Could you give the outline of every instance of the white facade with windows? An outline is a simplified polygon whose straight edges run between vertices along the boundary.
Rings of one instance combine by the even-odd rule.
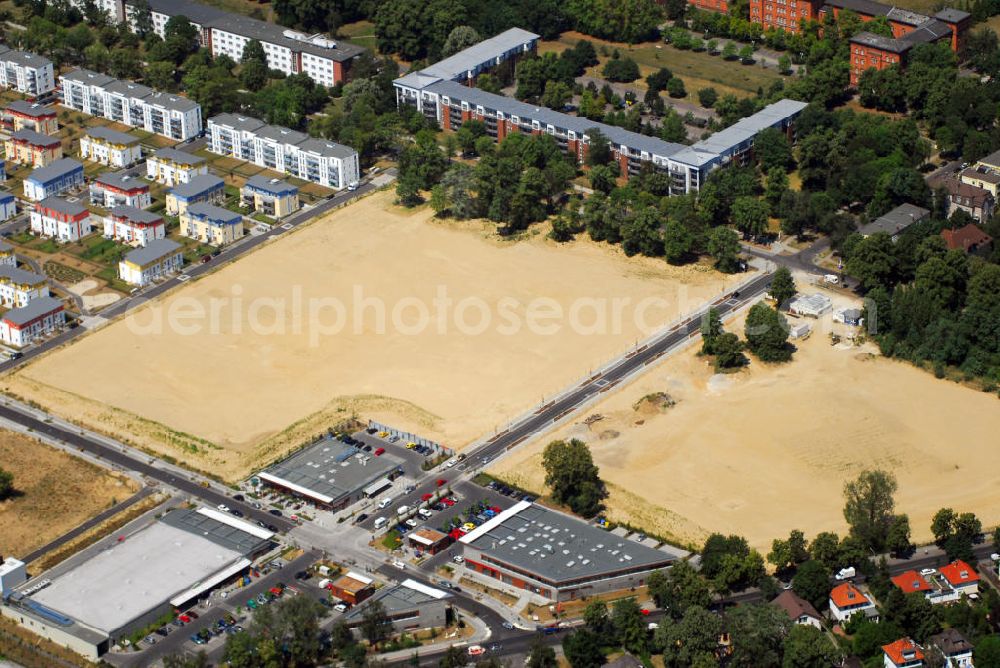
[[[141,151],[139,139],[128,134],[102,127],[88,129],[80,141],[80,147],[81,157],[87,160],[114,167],[121,168],[129,167],[141,159]]]
[[[248,161],[260,166],[339,190],[360,181],[360,170],[357,152],[348,147],[325,140],[310,137],[303,133],[278,126],[267,125],[258,119],[231,114],[221,114],[208,120],[209,150],[218,154]]]
[[[49,295],[47,279],[43,276],[11,266],[3,265],[0,268],[0,299],[5,307],[24,307],[33,300]]]
[[[119,81],[107,76],[83,69],[77,69],[60,76],[60,82],[64,106],[92,115],[99,116],[179,141],[190,139],[200,134],[202,127],[201,106],[189,99],[178,95],[159,92],[133,82]]]
[[[8,311],[0,321],[0,340],[9,345],[20,347],[28,345],[38,338],[57,330],[65,324],[65,312],[61,301],[47,295],[33,301],[28,305]]]
[[[28,52],[12,50],[0,43],[0,86],[13,89],[32,97],[39,96],[54,90],[55,84],[53,65],[51,61],[44,57]]]

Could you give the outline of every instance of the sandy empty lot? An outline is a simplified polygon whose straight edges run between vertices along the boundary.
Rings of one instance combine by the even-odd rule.
[[[13,473],[17,496],[0,503],[0,554],[22,557],[115,503],[123,501],[134,493],[136,486],[130,479],[118,476],[26,436],[0,429],[0,466]]]
[[[533,489],[542,489],[541,450],[551,439],[576,437],[586,440],[611,490],[610,515],[688,543],[698,543],[711,531],[743,534],[756,547],[769,550],[771,539],[798,527],[811,536],[822,530],[844,532],[842,484],[864,468],[879,467],[894,472],[898,479],[897,510],[909,514],[915,539],[929,538],[930,518],[943,505],[976,512],[988,527],[1000,522],[1000,451],[994,446],[1000,429],[1000,408],[995,395],[974,391],[934,377],[911,366],[871,355],[872,348],[832,347],[827,337],[817,334],[801,344],[790,365],[764,366],[755,361],[747,371],[716,377],[705,360],[696,356],[697,345],[665,362],[586,412],[606,416],[588,427],[580,419],[497,463],[495,473]],[[678,403],[661,411],[640,399],[664,391]],[[741,323],[726,326],[742,333]]]
[[[720,275],[702,266],[675,268],[649,258],[625,258],[618,249],[583,241],[561,246],[539,236],[515,242],[500,242],[491,235],[492,226],[434,221],[427,210],[408,212],[392,207],[390,193],[368,198],[290,235],[84,339],[33,364],[6,381],[7,389],[67,416],[232,479],[351,413],[406,428],[454,447],[463,446],[628,348],[650,328],[660,326],[723,289]],[[619,326],[614,326],[613,299],[623,303]],[[206,317],[174,317],[202,310]],[[602,327],[598,312],[605,314],[608,327]],[[560,309],[564,318],[547,317]]]

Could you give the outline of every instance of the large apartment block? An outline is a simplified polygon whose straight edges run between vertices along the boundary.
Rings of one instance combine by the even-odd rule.
[[[179,141],[187,140],[198,135],[202,129],[201,106],[189,99],[178,95],[159,92],[135,82],[121,81],[86,69],[78,69],[59,76],[63,105],[88,114],[102,117]]]
[[[0,86],[17,90],[23,94],[32,97],[40,96],[55,89],[54,71],[52,62],[46,58],[29,52],[12,50],[7,46],[0,44]]]
[[[361,179],[357,152],[350,148],[330,141],[310,137],[304,133],[279,126],[268,125],[253,117],[231,114],[221,114],[208,120],[209,149],[214,153],[252,162],[257,165],[335,189],[342,189]]]
[[[609,141],[623,177],[637,174],[646,162],[671,176],[671,194],[682,194],[699,190],[711,170],[731,164],[743,164],[750,159],[755,136],[767,127],[792,133],[794,121],[807,105],[802,102],[784,99],[689,147],[530,104],[429,75],[424,71],[409,74],[395,81],[397,104],[413,106],[447,130],[456,130],[469,119],[484,122],[488,134],[499,141],[512,132],[550,135],[562,149],[581,162],[585,159],[591,129],[598,129]]]
[[[151,22],[155,33],[164,38],[166,24],[171,17],[185,15],[199,31],[201,44],[215,56],[224,54],[239,62],[245,45],[253,38],[263,45],[269,68],[288,74],[305,73],[317,83],[329,87],[344,82],[351,61],[363,52],[363,48],[349,43],[336,41],[322,34],[309,35],[277,25],[188,0],[148,0]],[[112,20],[119,22],[126,19],[134,29],[138,3],[131,0],[96,0],[98,4]],[[74,4],[82,4],[84,0],[73,0]]]

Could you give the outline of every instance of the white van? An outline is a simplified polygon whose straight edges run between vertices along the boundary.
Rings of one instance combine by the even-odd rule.
[[[377,505],[378,509],[381,510],[387,508],[393,501],[392,497],[386,497],[381,500]]]
[[[433,512],[425,508],[422,508],[417,511],[421,518],[425,519],[425,520],[430,518],[433,516]]]
[[[388,519],[385,517],[378,517],[374,522],[374,528],[379,529],[383,528],[388,522]]]
[[[402,516],[406,514],[410,511],[410,507],[407,505],[401,505],[397,510],[397,515]]]

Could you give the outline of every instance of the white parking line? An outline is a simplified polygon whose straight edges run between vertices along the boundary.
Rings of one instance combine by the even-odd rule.
[[[178,281],[183,282],[188,280],[192,277],[191,276],[187,274],[179,274],[177,277]]]
[[[292,229],[293,225],[292,223],[285,223],[280,226],[283,230],[288,230]]]

